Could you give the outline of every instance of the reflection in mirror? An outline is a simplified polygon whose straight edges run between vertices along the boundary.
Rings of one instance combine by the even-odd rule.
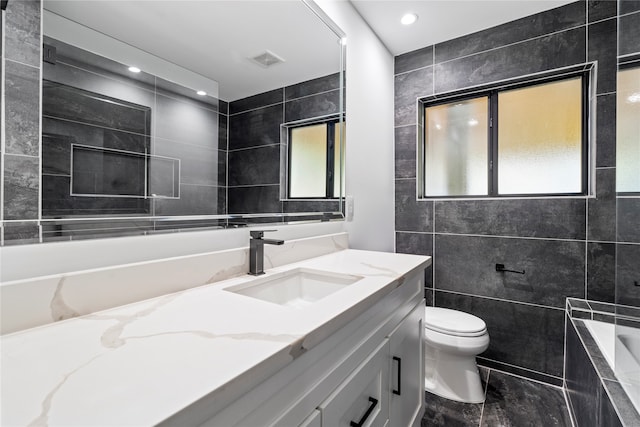
[[[335,191],[303,198],[290,197],[286,187],[290,139],[280,129],[298,124],[331,120],[337,130],[344,128],[344,47],[339,41],[345,35],[310,1],[267,2],[263,1],[73,1],[44,0],[43,22],[41,216],[41,234],[44,241],[140,234],[195,227],[235,227],[258,223],[341,219],[344,163],[344,131],[333,132],[324,184]]]

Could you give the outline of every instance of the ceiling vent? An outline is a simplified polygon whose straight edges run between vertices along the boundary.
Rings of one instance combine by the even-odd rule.
[[[275,64],[285,62],[283,58],[282,58],[270,51],[268,49],[262,53],[256,56],[249,59],[262,67],[267,68]]]

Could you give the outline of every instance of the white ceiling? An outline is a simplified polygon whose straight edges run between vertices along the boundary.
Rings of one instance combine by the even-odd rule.
[[[358,12],[365,20],[393,55],[397,55],[472,33],[514,20],[573,2],[574,0],[424,0],[411,1],[391,0],[350,0]],[[420,16],[413,25],[405,26],[400,23],[400,18],[409,11]]]
[[[301,1],[283,0],[167,0],[160,1],[137,0],[44,0],[44,8],[50,11],[218,82],[220,99],[230,101],[336,72],[339,68],[339,45],[336,37]],[[383,0],[351,0],[351,2],[392,54],[396,55],[484,29],[571,2],[564,0],[509,0],[497,1],[475,0],[431,0],[409,1]],[[262,53],[269,49],[286,61],[265,69],[251,62],[248,58]],[[419,20],[408,28],[399,23],[400,16],[409,11],[419,14]]]
[[[291,84],[338,72],[340,66],[338,37],[326,27],[302,1],[280,0],[164,0],[160,1],[138,0],[43,0],[45,9],[149,53],[219,82],[219,98],[230,101]],[[286,61],[267,68],[257,65],[248,59],[266,51],[272,51]]]

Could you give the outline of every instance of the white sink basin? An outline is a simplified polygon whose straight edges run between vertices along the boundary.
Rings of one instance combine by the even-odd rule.
[[[303,268],[298,268],[286,272],[278,273],[263,278],[259,278],[247,283],[230,287],[225,290],[265,301],[290,307],[303,308],[360,280],[361,276],[342,274]]]

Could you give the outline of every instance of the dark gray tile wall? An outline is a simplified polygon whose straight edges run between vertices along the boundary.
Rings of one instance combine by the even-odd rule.
[[[565,385],[569,406],[574,418],[576,427],[602,427],[631,426],[640,425],[640,415],[635,409],[600,350],[589,331],[580,319],[567,317],[566,326]]]
[[[339,113],[340,80],[338,73],[315,79],[234,101],[229,104],[228,171],[228,210],[229,214],[250,213],[271,213],[294,212],[335,211],[335,206],[311,201],[281,202],[280,197],[280,162],[283,146],[281,142],[281,124]]]
[[[28,222],[39,218],[40,128],[39,106],[40,102],[40,35],[41,0],[16,0],[9,3],[7,9],[3,14],[5,19],[4,34],[4,47],[2,51],[2,59],[5,69],[1,77],[4,81],[4,108],[2,112],[2,120],[5,124],[4,169],[0,171],[4,179],[3,197],[4,205],[0,207],[0,220],[23,220],[24,222],[4,223],[0,235],[0,243],[8,244],[25,240],[31,242],[40,240],[36,222]]]
[[[433,305],[465,310],[487,321],[491,345],[480,357],[480,363],[559,385],[563,377],[564,299],[571,296],[612,302],[616,299],[615,278],[616,255],[615,132],[615,93],[618,7],[615,1],[578,1],[564,6],[462,37],[395,57],[395,124],[396,252],[427,253],[433,256],[433,279],[428,285],[428,294],[434,295]],[[450,200],[416,201],[416,153],[418,125],[417,98],[443,93],[581,63],[597,60],[597,147],[596,194],[593,198],[486,200]],[[618,275],[627,278],[626,291],[618,291],[619,300],[637,304],[634,284],[640,273],[634,245],[627,245],[618,261]],[[620,6],[627,14],[620,19],[621,43],[629,51],[640,38],[635,35],[637,7],[629,2]],[[627,235],[637,236],[639,211],[634,198],[617,213],[630,218],[622,228]],[[509,268],[526,271],[525,275],[496,273],[495,263],[504,263]]]

